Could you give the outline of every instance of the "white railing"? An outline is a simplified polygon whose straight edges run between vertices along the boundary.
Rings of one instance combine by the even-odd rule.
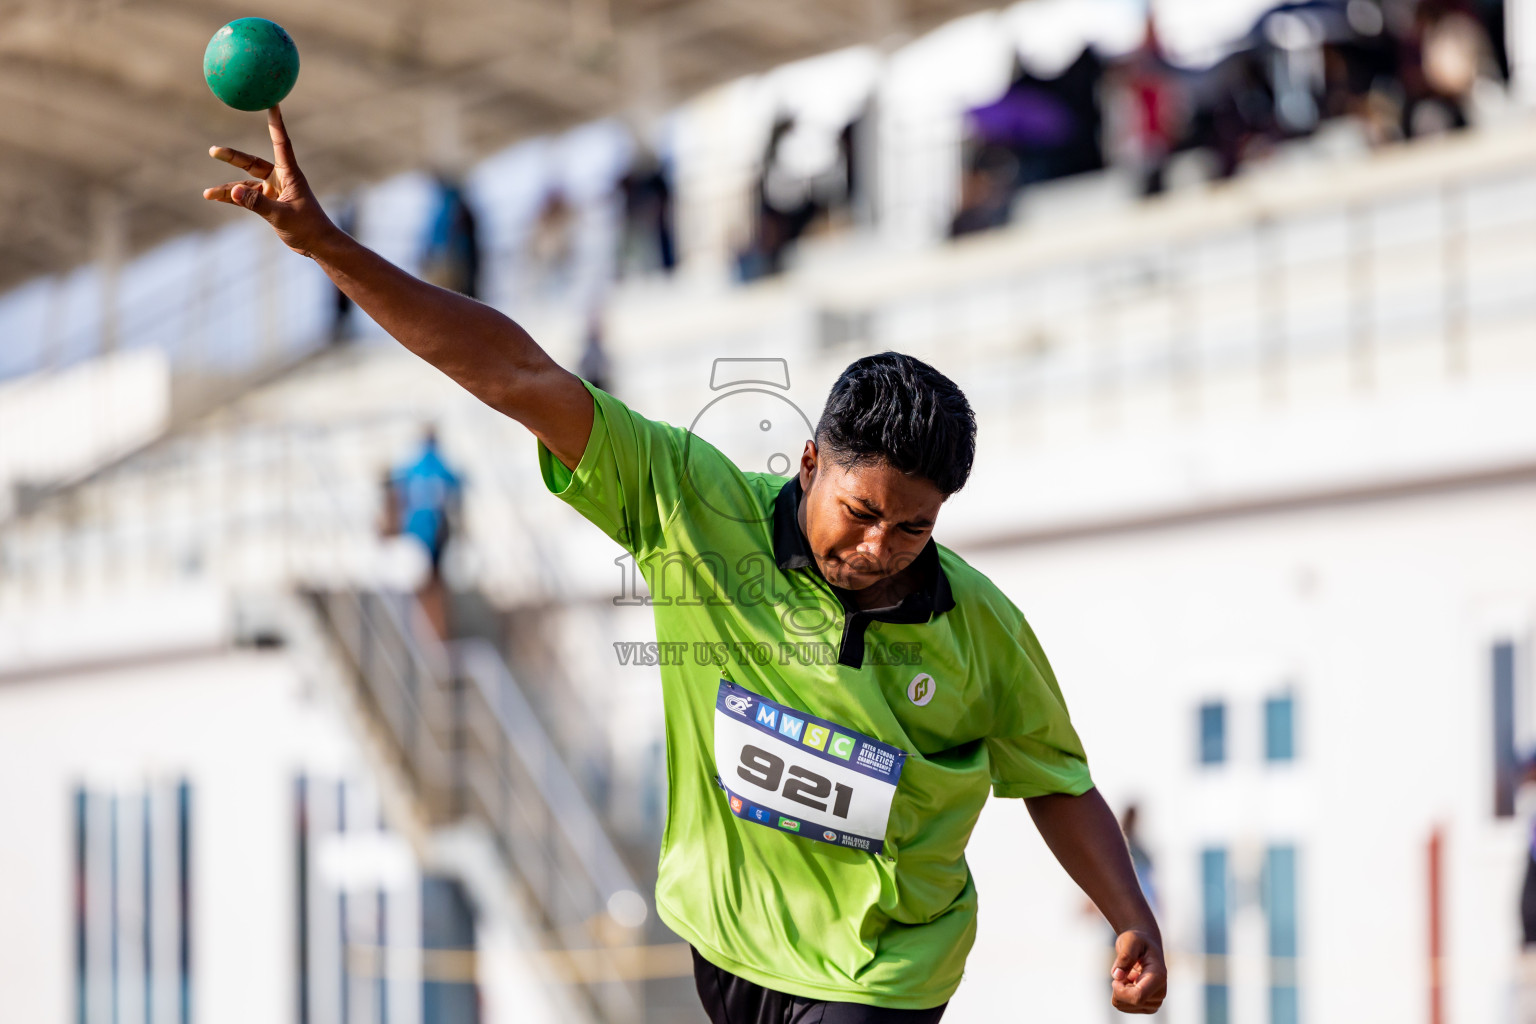
[[[1304,177],[1254,176],[1200,195],[1177,195],[1072,224],[1026,224],[921,252],[885,253],[856,247],[840,257],[820,256],[781,279],[679,302],[666,288],[621,296],[610,320],[617,392],[646,414],[687,425],[710,398],[709,364],[720,355],[782,355],[793,368],[793,396],[813,422],[825,387],[847,361],[861,352],[894,346],[935,362],[967,387],[995,459],[1058,450],[1078,440],[1328,402],[1347,402],[1491,377],[1536,361],[1529,328],[1536,320],[1536,130],[1521,128],[1407,146]],[[351,418],[302,422],[294,408],[182,435],[59,498],[44,513],[0,526],[0,602],[148,575],[199,572],[244,579],[368,582],[378,560],[374,524],[381,501],[378,474],[411,445],[421,403],[404,371],[390,390]],[[537,481],[531,437],[461,396],[439,404],[451,453],[470,464],[470,522],[480,550],[481,586],[505,601],[537,601],[592,589],[590,551]],[[292,459],[321,448],[336,506],[317,513],[316,494]],[[357,361],[339,364],[337,388]]]
[[[636,942],[647,904],[634,878],[499,653],[485,641],[461,641],[447,648],[434,639],[414,603],[383,594],[330,591],[314,593],[314,605],[342,647],[429,820],[444,825],[474,819],[488,828],[527,906],[535,912],[545,950],[579,967],[562,979],[580,986],[599,1020],[616,1024],[640,1019],[639,991],[623,969],[622,958]]]

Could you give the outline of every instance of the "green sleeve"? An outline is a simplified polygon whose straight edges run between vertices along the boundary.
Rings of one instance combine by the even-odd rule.
[[[573,472],[557,459],[540,441],[538,447],[540,469],[545,486],[631,553],[641,554],[663,546],[663,528],[679,505],[686,445],[686,430],[642,417],[613,396],[584,381],[595,402],[592,430],[580,460]]]
[[[1081,795],[1093,787],[1083,746],[1071,722],[1055,676],[1031,627],[1021,618],[1016,637],[1018,643],[1016,668],[1008,678],[995,680],[994,727],[987,739],[994,796],[1025,798],[1058,793]]]

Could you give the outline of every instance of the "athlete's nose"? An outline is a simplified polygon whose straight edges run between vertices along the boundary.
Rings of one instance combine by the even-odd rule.
[[[863,537],[856,550],[861,555],[870,562],[873,569],[880,570],[884,569],[889,554],[888,535],[885,530],[877,526],[865,530]]]

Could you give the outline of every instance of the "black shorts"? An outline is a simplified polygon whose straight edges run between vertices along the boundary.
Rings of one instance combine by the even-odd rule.
[[[947,1005],[925,1010],[900,1010],[850,1003],[818,1001],[794,996],[761,987],[710,964],[697,951],[692,950],[697,991],[712,1024],[938,1024]]]

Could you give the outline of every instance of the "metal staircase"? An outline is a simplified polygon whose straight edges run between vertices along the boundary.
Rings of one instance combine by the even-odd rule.
[[[237,619],[230,631],[237,642],[294,649],[292,656],[346,675],[373,741],[393,762],[392,778],[407,785],[408,833],[453,837],[463,858],[463,839],[485,844],[488,854],[468,853],[477,870],[463,882],[479,906],[513,906],[536,941],[536,974],[544,984],[562,990],[575,1018],[608,1024],[634,1024],[644,1019],[643,946],[649,906],[643,890],[495,645],[478,637],[444,645],[427,625],[411,596],[383,591],[370,576],[369,561],[377,557],[377,481],[357,443],[394,447],[420,420],[408,414],[317,425],[235,407],[215,414],[40,500],[0,526],[0,610],[118,595],[126,600],[194,579],[228,594]],[[320,642],[330,650],[318,658],[297,650]],[[486,887],[510,889],[510,902]]]
[[[385,727],[399,765],[412,784],[431,826],[452,826],[467,820],[483,825],[509,868],[525,905],[536,915],[551,971],[579,987],[595,1019],[614,1023],[640,1020],[640,997],[635,983],[627,978],[621,950],[633,946],[648,912],[638,884],[496,648],[481,637],[444,644],[435,638],[416,604],[408,598],[376,592],[311,591],[310,602],[344,652],[367,704]]]

